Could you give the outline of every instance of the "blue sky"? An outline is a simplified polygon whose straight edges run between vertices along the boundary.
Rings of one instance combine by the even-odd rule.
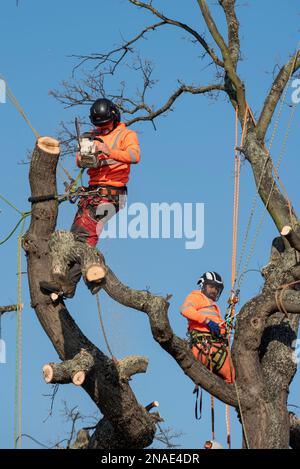
[[[185,239],[103,239],[99,245],[109,264],[123,282],[137,289],[149,288],[156,294],[173,294],[169,311],[170,320],[176,334],[185,338],[186,323],[178,311],[186,295],[194,289],[198,277],[206,270],[215,270],[223,275],[226,287],[219,304],[224,312],[230,285],[233,175],[234,113],[222,95],[217,102],[202,96],[182,96],[168,116],[157,120],[155,132],[151,124],[136,125],[142,149],[141,163],[132,169],[129,187],[129,202],[205,203],[205,240],[203,248],[196,250],[185,250]],[[0,20],[0,71],[39,132],[45,135],[56,135],[61,121],[70,121],[77,115],[87,116],[88,108],[66,109],[49,95],[49,90],[59,87],[60,82],[69,78],[76,61],[68,56],[109,50],[121,41],[121,35],[127,39],[138,33],[143,26],[157,21],[147,13],[135,8],[125,0],[52,1],[20,0],[18,9],[14,0],[2,0]],[[210,435],[209,395],[205,395],[204,417],[199,423],[194,420],[193,385],[174,361],[152,339],[147,317],[141,313],[118,305],[102,293],[101,298],[105,324],[113,352],[119,358],[132,354],[146,355],[150,360],[146,375],[136,375],[131,383],[138,400],[145,405],[157,399],[166,425],[183,434],[179,443],[186,448],[201,448]],[[241,26],[242,58],[239,71],[247,90],[247,99],[254,113],[258,115],[271,82],[275,65],[284,63],[296,47],[299,37],[299,3],[295,0],[282,1],[278,0],[250,0],[237,9]],[[26,276],[23,276],[23,432],[49,445],[66,436],[70,425],[64,423],[61,413],[65,399],[71,408],[77,405],[82,414],[89,415],[96,411],[95,406],[84,392],[70,385],[60,386],[55,402],[53,416],[45,422],[50,404],[49,397],[45,397],[52,389],[43,382],[41,370],[45,363],[57,360],[57,355],[31,309]],[[189,84],[208,85],[215,71],[200,60],[201,50],[189,41],[183,31],[167,27],[163,30],[149,34],[138,46],[139,54],[155,63],[153,78],[159,80],[148,96],[150,104],[161,105],[178,85],[177,78]],[[29,128],[9,102],[0,106],[0,151],[2,162],[1,193],[22,210],[29,210],[28,165],[20,164],[34,144],[34,137]],[[13,448],[13,429],[15,362],[15,313],[7,313],[2,319],[2,336],[7,346],[7,364],[0,364],[0,448]],[[84,333],[106,352],[97,315],[95,300],[81,283],[75,298],[67,302],[69,310]],[[295,207],[299,212],[299,172],[291,170],[297,164],[299,113],[297,108],[280,173]],[[1,248],[1,305],[16,303],[17,235]],[[205,29],[196,1],[175,2],[156,0],[155,5],[171,17],[187,23],[201,32]],[[257,270],[267,263],[272,239],[277,235],[273,223],[266,219],[249,267]],[[240,241],[246,225],[253,196],[255,192],[250,167],[244,162],[241,177]],[[107,79],[107,88],[116,89],[120,81],[125,81],[129,91],[134,92],[140,80],[124,65],[114,79]],[[4,238],[19,217],[13,210],[0,201],[0,239]],[[258,291],[262,284],[259,272],[252,271],[247,274],[241,293],[241,302],[245,301]],[[273,150],[275,162],[280,151],[290,112],[289,106],[285,105]],[[60,209],[58,228],[69,229],[75,212],[75,206],[64,203]],[[217,438],[225,445],[225,406],[217,402]],[[298,404],[299,376],[292,383],[289,403]],[[239,425],[233,416],[233,447],[239,447],[241,438]],[[220,28],[224,32],[224,19],[215,2],[209,2]],[[73,158],[69,157],[63,162],[72,174],[77,174]],[[24,437],[23,447],[38,447],[35,443]],[[286,94],[289,103],[292,89]]]

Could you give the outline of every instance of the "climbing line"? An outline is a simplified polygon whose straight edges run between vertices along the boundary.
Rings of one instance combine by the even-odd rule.
[[[237,246],[238,224],[239,197],[240,185],[240,173],[241,161],[238,152],[238,107],[236,107],[235,114],[235,137],[234,160],[234,192],[233,215],[232,238],[232,252],[231,275],[231,295],[232,301],[230,309],[227,310],[228,314],[228,321],[232,323],[235,313],[235,305],[233,301],[234,295],[234,291],[236,280],[236,268]],[[230,410],[230,406],[226,405],[225,409],[226,417],[227,440],[228,448],[231,449]],[[246,126],[249,110],[248,104],[246,107],[243,124],[240,147],[243,147],[246,130]],[[230,341],[231,325],[226,323],[226,328],[228,331],[228,347],[230,347]]]
[[[255,246],[263,224],[271,198],[274,189],[276,184],[275,179],[273,181],[267,198],[262,209],[262,213],[255,232],[243,269],[239,279],[238,285],[239,289],[244,281],[245,273],[247,270],[254,251]],[[275,169],[277,174],[284,155],[286,150],[286,146],[292,124],[295,114],[296,109],[296,105],[293,104],[289,119],[283,142],[281,146],[276,166],[273,165],[273,169]],[[292,210],[292,205],[289,199],[286,198],[289,210],[290,220],[293,227],[294,224]],[[263,172],[260,179],[260,185],[263,177]],[[258,188],[256,194],[257,197],[259,188]]]
[[[25,223],[25,219],[24,217],[20,233],[18,237],[17,262],[17,309],[16,332],[16,365],[15,388],[14,424],[14,447],[17,448],[17,446],[22,447],[22,311],[23,307],[22,300],[22,239]]]
[[[12,104],[17,110],[24,119],[25,121],[28,125],[37,139],[38,139],[42,136],[39,133],[32,124],[29,119],[27,115],[17,99],[13,93],[7,82],[5,78],[0,74],[0,78],[2,79],[5,84],[6,88],[6,94],[8,98]],[[84,169],[82,168],[79,172],[79,173],[74,182],[72,177],[70,180],[73,181],[72,186],[71,184],[70,191],[75,190],[77,186],[79,181],[82,176]],[[68,173],[66,169],[61,165],[62,168],[66,175]]]
[[[215,440],[215,400],[213,395],[211,395],[211,422],[212,440]]]
[[[13,235],[19,226],[25,219],[26,218],[31,215],[31,212],[24,212],[22,215],[22,216],[15,226],[12,230],[7,237],[0,241],[0,246],[2,245],[10,239]]]
[[[230,407],[231,406],[227,405],[225,407],[225,415],[226,423],[227,439],[227,443],[228,449],[231,449],[231,436],[230,419]]]
[[[7,96],[13,105],[24,119],[34,134],[37,139],[41,137],[41,136],[31,123],[24,110],[13,93],[4,77],[0,75],[1,78],[4,82],[6,86],[6,92]]]
[[[1,199],[10,206],[16,211],[20,214],[23,215],[23,212],[18,209],[15,205],[3,196],[0,193],[0,199]]]
[[[281,155],[277,163],[276,168],[270,155],[270,151],[279,127],[279,124],[286,98],[292,76],[298,56],[300,42],[299,42],[297,51],[294,58],[289,74],[288,80],[280,100],[280,105],[276,117],[268,148],[264,145],[265,150],[268,157],[265,160],[253,200],[247,225],[238,262],[237,277],[239,276],[241,265],[246,248],[247,241],[249,234],[251,225],[256,208],[259,191],[261,187],[263,178],[265,174],[267,164],[270,160],[271,164],[276,177],[283,190],[289,209],[290,217],[292,222],[292,205],[290,201],[286,190],[278,174],[278,169],[284,153],[289,132],[295,111],[295,105],[292,106],[293,108],[291,113],[287,130],[285,135],[284,142],[281,149]],[[242,273],[240,277],[239,288],[244,278],[244,276],[254,251],[256,240],[255,240],[251,247]],[[253,123],[256,127],[256,120],[249,106],[249,112]],[[262,226],[263,220],[261,220],[255,236],[257,238],[260,231],[260,227]],[[272,194],[275,181],[273,181],[271,192]],[[268,198],[268,204],[271,197],[271,194]]]
[[[99,297],[99,293],[97,293],[96,296],[96,300],[97,304],[98,314],[103,335],[106,345],[107,348],[113,360],[114,356],[110,347],[107,336],[105,330],[102,314],[102,311]]]
[[[243,414],[240,397],[239,391],[236,378],[236,375],[234,380],[233,381],[233,385],[234,383],[238,403],[239,413],[240,415],[242,427],[247,450],[251,448],[250,447],[244,420]],[[233,363],[230,346],[229,344],[228,351],[229,359],[230,363],[231,375],[233,375],[234,366]]]
[[[31,214],[31,210],[30,212],[23,212],[16,207],[13,203],[0,194],[0,199],[1,199],[7,204],[11,207],[18,213],[22,216],[21,217],[15,226],[12,230],[7,237],[0,241],[0,246],[10,239],[10,237],[14,234],[18,227],[25,219],[27,217]]]

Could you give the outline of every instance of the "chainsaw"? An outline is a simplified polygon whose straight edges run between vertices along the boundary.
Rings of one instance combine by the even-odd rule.
[[[76,135],[79,149],[79,153],[80,157],[79,162],[79,166],[82,168],[95,168],[99,166],[99,160],[98,156],[101,152],[97,148],[95,141],[100,141],[101,143],[105,143],[100,137],[91,132],[86,132],[81,135],[80,132],[80,125],[79,120],[76,116],[75,121]]]

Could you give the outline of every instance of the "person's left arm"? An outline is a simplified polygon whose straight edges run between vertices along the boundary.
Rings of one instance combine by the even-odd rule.
[[[123,162],[129,164],[137,164],[140,160],[140,148],[136,132],[129,130],[131,131],[127,131],[125,136],[122,140],[121,147],[123,149],[113,149],[109,148],[107,144],[103,143],[97,142],[97,146],[100,152],[101,151],[107,156],[117,161]]]

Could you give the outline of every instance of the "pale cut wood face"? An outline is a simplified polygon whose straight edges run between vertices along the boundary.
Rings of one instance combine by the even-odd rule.
[[[40,137],[37,142],[37,146],[43,151],[49,154],[58,155],[60,152],[60,145],[59,141],[51,137]]]

